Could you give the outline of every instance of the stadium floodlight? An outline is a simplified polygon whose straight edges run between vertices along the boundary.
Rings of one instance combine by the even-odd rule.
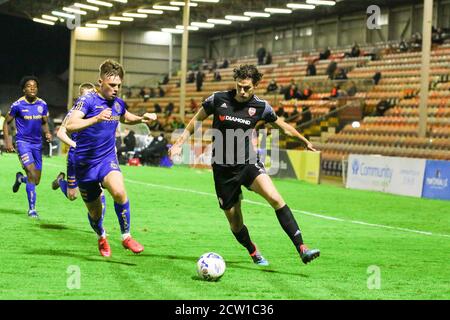
[[[55,21],[55,22],[59,20],[57,17],[52,16],[43,14],[42,17],[44,19],[48,20]]]
[[[226,14],[225,19],[233,21],[250,21],[251,18],[247,16],[231,15],[227,15]]]
[[[173,6],[185,6],[185,2],[179,1],[170,1],[170,5]],[[191,2],[189,4],[190,7],[197,7],[199,3]]]
[[[190,0],[194,2],[198,2],[213,3],[217,3],[221,0]]]
[[[53,21],[51,21],[43,19],[37,18],[36,18],[31,19],[35,22],[49,25],[55,25],[55,22]]]
[[[191,25],[194,26],[201,28],[213,28],[215,25],[213,23],[201,22],[192,22]]]
[[[199,30],[199,27],[193,26],[189,26],[186,28],[190,31],[195,31]],[[182,25],[178,25],[177,24],[176,29],[184,30],[184,26]]]
[[[307,0],[306,2],[307,4],[320,5],[334,6],[336,3],[335,1],[321,0]]]
[[[113,4],[108,2],[96,0],[87,0],[88,3],[96,4],[97,5],[109,7],[113,7]]]
[[[138,9],[137,11],[138,13],[153,14],[163,14],[163,11],[162,10],[146,9]]]
[[[104,29],[108,28],[108,25],[101,24],[87,23],[86,22],[86,27],[93,28],[99,28]]]
[[[207,19],[207,22],[209,23],[218,24],[229,25],[233,22],[232,21],[224,19]]]
[[[63,9],[61,10],[68,12],[82,15],[86,15],[87,13],[88,12],[79,9],[68,7],[63,7]]]
[[[130,22],[134,21],[134,18],[130,17],[124,17],[110,16],[110,20],[121,21]]]
[[[161,5],[153,5],[153,8],[159,10],[177,11],[178,11],[181,9],[177,6],[173,6]]]
[[[316,6],[312,4],[304,4],[292,3],[288,3],[286,6],[289,8],[294,10],[299,9],[311,10],[315,9]]]
[[[97,23],[101,24],[112,25],[119,25],[122,23],[119,21],[103,20],[97,20]]]
[[[184,30],[182,30],[174,28],[162,28],[161,30],[162,32],[171,33],[175,33],[180,34],[184,32]]]
[[[99,8],[94,6],[78,3],[74,3],[74,6],[80,8],[93,11],[99,11]]]
[[[265,8],[264,11],[267,12],[277,14],[277,13],[282,14],[288,14],[292,13],[292,10],[288,9],[278,8]]]
[[[244,12],[244,15],[250,17],[263,17],[267,18],[271,16],[270,13],[264,12],[257,12],[247,11],[249,12]]]
[[[64,18],[75,19],[75,15],[62,12],[56,11],[52,11],[52,15],[62,17]]]
[[[121,14],[125,17],[142,18],[147,18],[148,16],[147,14],[139,13],[129,13],[125,12],[127,13],[123,13]]]

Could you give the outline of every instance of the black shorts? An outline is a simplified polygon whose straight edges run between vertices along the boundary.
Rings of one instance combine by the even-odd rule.
[[[247,164],[234,167],[223,167],[213,166],[213,170],[216,194],[219,202],[220,208],[224,210],[230,210],[242,197],[242,193],[241,186],[244,185],[248,190],[257,176],[261,174],[265,174],[266,172],[264,164],[258,161],[256,164]]]

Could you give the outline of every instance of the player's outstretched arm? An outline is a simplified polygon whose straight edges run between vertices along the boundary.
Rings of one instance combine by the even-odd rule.
[[[287,136],[294,137],[298,138],[300,140],[304,143],[307,150],[314,151],[318,151],[313,147],[312,143],[299,133],[294,127],[287,123],[282,119],[278,118],[275,122],[271,123],[284,132]]]
[[[13,146],[12,141],[10,137],[9,130],[9,125],[12,121],[15,118],[9,114],[7,114],[3,125],[3,131],[5,144],[5,148],[7,152],[13,152],[15,151]]]
[[[195,125],[196,122],[205,120],[209,115],[206,112],[202,106],[199,110],[191,120],[186,127],[182,134],[170,149],[169,152],[169,156],[172,157],[176,156],[180,154],[181,154],[182,146],[187,140],[194,131]]]
[[[90,118],[84,119],[85,114],[79,110],[74,110],[68,120],[66,127],[67,131],[71,132],[75,132],[80,131],[88,127],[100,122],[111,120],[112,110],[109,108],[102,110],[102,112],[96,116]]]
[[[74,148],[76,148],[76,142],[74,141],[68,136],[66,127],[63,125],[62,125],[57,132],[56,136],[63,142],[68,145]]]
[[[154,113],[146,113],[142,116],[138,116],[126,111],[124,115],[122,116],[121,117],[121,123],[132,125],[142,123],[148,123],[157,119],[157,115]]]

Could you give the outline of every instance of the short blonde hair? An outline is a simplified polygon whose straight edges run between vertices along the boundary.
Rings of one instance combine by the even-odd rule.
[[[95,90],[95,85],[89,82],[84,82],[86,83],[82,83],[79,87],[79,95],[83,95],[84,94],[83,91],[88,90]]]

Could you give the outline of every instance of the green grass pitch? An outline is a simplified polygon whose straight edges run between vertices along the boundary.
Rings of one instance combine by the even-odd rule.
[[[71,203],[60,192],[51,190],[50,184],[59,171],[65,171],[65,158],[45,158],[42,180],[37,189],[37,208],[41,217],[39,221],[28,219],[25,185],[14,195],[11,190],[15,174],[20,168],[17,155],[2,155],[0,159],[0,213],[1,221],[0,244],[0,299],[260,299],[450,299],[450,202],[397,196],[373,192],[350,190],[328,185],[314,185],[292,180],[275,180],[275,184],[294,212],[308,246],[321,249],[321,257],[305,266],[277,221],[274,211],[256,194],[244,190],[244,221],[270,266],[263,268],[254,265],[245,250],[234,239],[223,213],[219,210],[210,171],[183,168],[122,167],[131,206],[132,235],[146,247],[142,255],[135,255],[123,249],[120,242],[120,232],[111,197],[107,195],[107,209],[105,224],[112,250],[112,257],[108,259],[99,256],[96,238],[87,221],[85,207],[80,198]],[[209,250],[223,255],[228,268],[219,282],[211,283],[197,279],[195,268],[197,258]],[[73,272],[73,266],[80,271],[80,289],[68,289]]]

